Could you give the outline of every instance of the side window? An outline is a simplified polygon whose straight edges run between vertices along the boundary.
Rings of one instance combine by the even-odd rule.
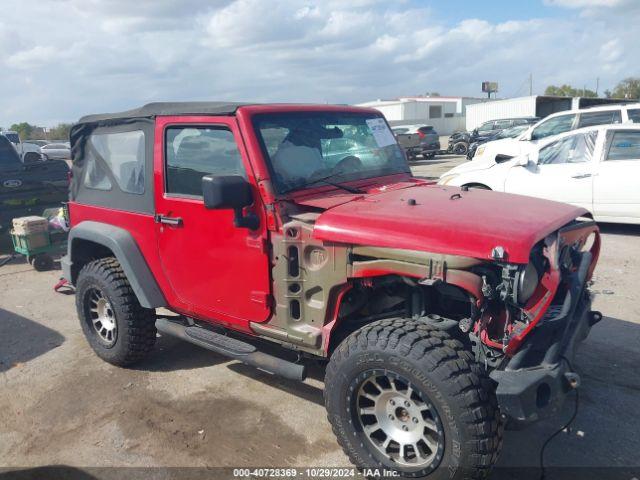
[[[570,114],[568,115],[563,115],[546,120],[533,130],[531,140],[535,140],[566,132],[571,130],[576,114]]]
[[[194,196],[202,196],[202,177],[209,174],[218,175],[238,175],[245,176],[245,172],[239,152],[232,132],[224,127],[176,127],[167,127],[165,135],[165,161],[166,193],[178,194]]]
[[[590,133],[573,135],[554,142],[545,147],[540,150],[538,158],[538,164],[542,165],[559,164],[579,163],[590,162],[592,158],[597,132],[588,132]]]
[[[512,123],[512,121],[510,120],[501,120],[495,122],[495,129],[505,129],[511,127]]]
[[[627,112],[630,121],[634,123],[640,123],[640,109],[628,109]]]
[[[478,132],[487,132],[493,130],[493,127],[494,123],[492,120],[491,122],[487,122],[483,123],[479,128],[478,126]]]
[[[87,169],[84,180],[85,187],[103,190],[110,190],[112,186],[103,165],[98,161],[97,156],[103,161],[117,182],[118,186],[124,192],[136,194],[143,194],[145,190],[145,134],[140,130],[125,132],[91,134],[88,140]]]
[[[88,151],[85,155],[86,167],[84,181],[84,186],[94,189],[107,191],[112,189],[112,185],[103,167],[97,163],[95,156],[92,152]]]
[[[640,160],[640,131],[635,130],[633,131],[618,131],[614,132],[609,149],[606,160]]]
[[[621,123],[621,114],[620,110],[611,110],[609,111],[601,111],[597,112],[581,113],[579,121],[578,128],[600,125],[608,124]]]

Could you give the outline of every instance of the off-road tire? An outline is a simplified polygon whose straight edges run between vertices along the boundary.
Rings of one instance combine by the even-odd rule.
[[[106,257],[88,263],[80,270],[76,283],[76,307],[84,335],[95,353],[102,359],[109,363],[119,366],[128,366],[142,359],[152,350],[156,340],[155,313],[153,309],[142,308],[118,261],[113,257]],[[117,336],[113,345],[107,346],[101,341],[98,333],[94,328],[87,309],[87,295],[98,289],[109,302],[115,319]]]
[[[388,469],[397,471],[402,477],[457,480],[487,478],[501,450],[503,428],[491,382],[463,344],[446,333],[418,320],[389,319],[372,323],[352,333],[334,351],[326,370],[324,397],[329,420],[339,443],[350,460],[360,469]],[[366,372],[379,370],[400,375],[408,380],[430,399],[441,420],[444,450],[436,469],[430,468],[414,471],[400,469],[375,449],[354,416],[353,392],[358,378],[362,378]]]

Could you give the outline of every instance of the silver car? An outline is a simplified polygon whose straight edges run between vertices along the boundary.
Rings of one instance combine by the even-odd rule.
[[[71,160],[71,155],[70,146],[65,143],[53,143],[42,146],[40,150],[46,160]]]

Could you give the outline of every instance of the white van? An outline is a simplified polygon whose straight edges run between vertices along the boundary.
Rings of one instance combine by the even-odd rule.
[[[519,136],[486,143],[478,147],[472,161],[480,160],[490,163],[501,163],[519,155],[526,154],[536,146],[539,141],[548,137],[580,128],[608,124],[633,123],[640,123],[640,103],[622,104],[601,106],[582,109],[563,111],[550,115],[533,125]]]

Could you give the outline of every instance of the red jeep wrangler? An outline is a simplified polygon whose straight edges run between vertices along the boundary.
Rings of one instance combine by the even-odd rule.
[[[73,174],[69,207],[72,227],[63,266],[65,278],[77,287],[76,306],[85,336],[99,357],[120,367],[138,361],[153,348],[157,330],[289,379],[303,380],[308,361],[327,361],[324,394],[328,417],[340,444],[357,467],[388,468],[408,477],[463,478],[485,475],[498,458],[504,425],[528,424],[554,412],[579,379],[569,364],[575,347],[602,315],[590,310],[590,295],[586,287],[596,263],[600,243],[598,229],[583,208],[516,195],[439,186],[413,177],[384,117],[376,110],[340,106],[256,105],[209,103],[154,103],[133,111],[84,117],[72,128]],[[176,313],[173,317],[155,314],[160,306]],[[266,354],[264,339],[281,346]]]

